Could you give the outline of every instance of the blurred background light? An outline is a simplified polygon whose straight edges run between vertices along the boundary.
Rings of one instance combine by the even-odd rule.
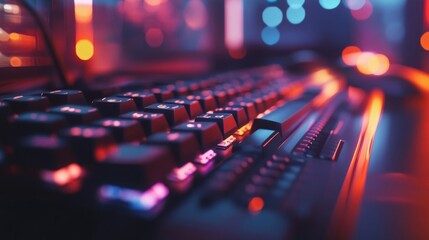
[[[388,71],[390,66],[390,62],[386,55],[369,52],[362,52],[358,57],[357,59],[356,66],[359,72],[366,75],[382,75]]]
[[[371,15],[373,11],[373,7],[371,3],[368,1],[363,3],[365,4],[364,5],[358,9],[351,9],[351,13],[353,17],[357,20],[364,20],[368,19]]]
[[[429,32],[424,32],[426,33],[423,33],[420,39],[420,43],[422,48],[427,51],[429,51]]]
[[[200,0],[190,0],[187,4],[184,13],[184,20],[186,24],[190,29],[194,30],[198,30],[202,29],[206,26],[208,13],[207,12],[206,7],[202,1]]]
[[[357,61],[358,56],[361,51],[359,47],[355,46],[349,46],[345,48],[344,48],[342,52],[342,59],[345,64],[349,66],[355,66]]]
[[[262,30],[261,35],[261,37],[264,43],[268,45],[273,45],[277,43],[280,39],[280,33],[277,28],[267,27],[266,27]]]
[[[88,60],[93,57],[94,51],[94,46],[92,42],[87,39],[80,39],[76,44],[76,54],[79,59],[84,60]]]
[[[161,29],[155,28],[151,28],[146,31],[146,41],[149,46],[153,48],[156,48],[161,46],[164,40],[164,35]]]
[[[231,54],[232,53],[241,52],[244,44],[244,17],[243,0],[225,0],[225,7],[224,11],[225,19],[224,33],[225,37],[224,42],[225,40],[225,45],[229,51],[230,55],[234,57],[238,54]]]
[[[347,7],[351,10],[357,10],[362,8],[366,2],[366,0],[345,0],[345,3]]]
[[[271,27],[275,27],[279,25],[282,21],[283,20],[283,16],[282,12],[279,8],[274,6],[270,6],[270,7],[265,8],[262,14],[262,18],[264,23],[268,26]]]
[[[298,24],[302,22],[305,18],[305,9],[302,7],[297,8],[293,7],[289,7],[286,12],[286,15],[289,22],[293,24]]]
[[[319,0],[319,2],[322,7],[323,8],[327,10],[331,10],[337,8],[339,5],[341,1],[342,0]]]

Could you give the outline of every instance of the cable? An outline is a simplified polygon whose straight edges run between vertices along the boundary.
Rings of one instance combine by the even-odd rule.
[[[30,14],[34,19],[37,25],[40,29],[45,43],[49,53],[50,54],[53,61],[54,67],[58,73],[59,77],[60,80],[63,85],[63,87],[68,86],[68,82],[66,76],[63,66],[59,58],[50,36],[47,29],[42,20],[34,8],[24,0],[18,0],[21,4]]]

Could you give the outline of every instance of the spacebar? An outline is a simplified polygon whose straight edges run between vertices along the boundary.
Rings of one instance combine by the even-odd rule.
[[[253,132],[259,129],[267,129],[276,131],[280,133],[283,139],[287,137],[303,120],[305,118],[312,108],[312,102],[313,98],[306,97],[290,101],[281,106],[272,112],[260,118],[255,119],[252,128],[252,132]]]

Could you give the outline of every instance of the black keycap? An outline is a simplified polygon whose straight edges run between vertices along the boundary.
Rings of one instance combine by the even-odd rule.
[[[154,94],[153,96],[153,93],[137,92],[127,92],[125,93],[119,94],[116,96],[121,97],[128,98],[132,98],[136,104],[138,109],[143,109],[143,108],[152,104],[156,103],[156,99]]]
[[[229,100],[225,91],[223,90],[214,90],[213,92],[213,96],[214,96],[218,106],[221,107],[226,105],[228,101]]]
[[[139,109],[141,109],[149,105],[153,104],[157,102],[155,95],[151,93],[145,92],[134,91],[131,91],[124,93],[116,95],[119,97],[130,98],[132,98]]]
[[[293,130],[303,119],[309,112],[312,107],[311,102],[312,98],[303,98],[295,100],[286,103],[272,112],[260,118],[255,119],[252,127],[252,131],[259,129],[268,129],[277,131],[281,134],[283,138],[287,137]]]
[[[262,98],[255,96],[253,96],[249,97],[240,97],[235,100],[241,103],[251,103],[255,106],[256,110],[257,113],[261,113],[265,111],[266,109],[264,104]]]
[[[36,112],[29,112],[18,115],[13,124],[15,130],[19,136],[35,134],[44,134],[48,135],[56,133],[61,129],[67,127],[67,121],[63,116],[55,114],[50,113]]]
[[[277,95],[274,91],[268,91],[270,92],[265,91],[264,93],[259,93],[253,94],[259,96],[263,101],[264,104],[266,108],[267,109],[275,105],[277,101],[278,100]]]
[[[94,122],[94,125],[104,127],[110,130],[115,138],[117,142],[139,142],[143,139],[144,135],[143,129],[138,121],[129,119],[108,118],[106,119],[102,119],[98,121]]]
[[[223,140],[222,134],[217,124],[213,122],[187,122],[176,126],[171,131],[178,132],[188,132],[192,133],[196,136],[198,140],[202,150],[205,151],[210,148],[214,146]]]
[[[6,102],[7,102],[15,113],[21,113],[27,111],[45,111],[49,106],[49,99],[43,96],[24,96],[18,95],[20,96],[9,97],[2,100]]]
[[[147,106],[144,110],[148,112],[160,113],[164,114],[170,126],[173,126],[178,124],[189,120],[189,118],[185,108],[183,105],[167,103],[158,103]]]
[[[66,166],[73,162],[75,159],[68,145],[62,140],[55,137],[51,137],[42,135],[35,135],[24,138],[17,147],[16,151],[14,155],[16,163],[24,165],[29,167],[43,169],[56,170]]]
[[[136,188],[145,188],[164,180],[166,176],[175,166],[175,160],[168,148],[158,146],[134,145],[124,144],[118,146],[118,148],[107,156],[106,160],[94,165],[94,177],[99,181],[105,184],[111,184],[125,187]]]
[[[83,164],[87,164],[99,161],[103,161],[107,156],[110,151],[114,150],[116,144],[114,138],[112,134],[109,130],[102,127],[90,126],[76,126],[71,128],[60,131],[60,136],[66,139],[70,144],[78,157],[79,162]]]
[[[236,92],[237,90],[237,95],[242,95],[246,93],[247,92],[251,91],[253,88],[254,87],[252,83],[248,82],[242,82],[240,83],[236,83],[239,84],[235,86]]]
[[[206,191],[204,193],[203,197],[203,201],[208,202],[212,201],[217,198],[228,193],[249,170],[252,166],[254,162],[254,159],[250,157],[243,157],[241,156],[230,159],[220,166],[218,170],[212,176],[207,185]]]
[[[183,105],[186,109],[190,118],[192,119],[199,115],[203,113],[200,103],[196,100],[178,99],[170,99],[165,101],[166,103],[170,103]]]
[[[51,113],[55,113],[63,115],[68,121],[70,123],[74,125],[75,124],[88,124],[92,122],[101,118],[101,116],[99,112],[96,108],[90,106],[70,105],[72,104],[68,105],[65,105],[54,107],[49,110]]]
[[[224,91],[225,95],[226,93],[226,98],[229,99],[233,99],[237,94],[236,90],[234,89],[237,87],[230,84],[225,84],[223,85],[222,85],[216,88],[216,90],[220,90]]]
[[[204,112],[210,111],[215,109],[217,106],[215,98],[212,95],[199,93],[195,93],[190,95],[189,95],[185,98],[188,100],[195,100],[199,101]]]
[[[325,145],[324,145],[322,150],[320,154],[320,158],[325,159],[332,160],[336,160],[340,152],[341,148],[343,144],[343,140],[339,139],[337,136],[331,135],[330,135],[326,141]]]
[[[245,111],[243,107],[224,107],[226,108],[221,108],[215,109],[214,113],[229,113],[233,115],[235,120],[238,125],[238,129],[239,128],[243,126],[249,121]]]
[[[169,88],[162,86],[164,87],[153,88],[146,91],[153,93],[155,96],[158,102],[162,102],[164,101],[175,97],[173,92],[171,89],[167,89]]]
[[[178,85],[174,85],[174,88],[172,90],[176,98],[177,97],[182,97],[187,95],[191,93],[187,87],[186,86]]]
[[[281,137],[279,133],[275,131],[271,130],[263,129],[259,129],[254,132],[242,142],[239,145],[242,153],[247,153],[251,155],[260,155],[268,153],[266,152],[271,152],[275,150],[279,146],[281,142]]]
[[[247,117],[249,120],[250,121],[255,119],[257,115],[257,111],[254,103],[246,102],[242,102],[238,101],[236,102],[232,101],[234,102],[229,102],[228,105],[230,107],[243,107],[246,112]]]
[[[173,92],[173,93],[175,97],[180,97],[188,95],[190,93],[188,89],[185,85],[178,83],[174,83],[176,84],[170,84],[165,87],[169,89]]]
[[[234,133],[237,129],[237,124],[232,114],[228,113],[205,113],[207,114],[200,115],[196,117],[195,121],[198,122],[213,122],[217,123],[224,137],[225,138]]]
[[[137,110],[137,108],[133,99],[129,98],[113,97],[108,97],[100,99],[94,100],[92,104],[99,109],[100,113],[104,116],[109,117],[119,116],[121,114]]]
[[[140,123],[144,130],[146,136],[159,132],[165,132],[170,130],[168,123],[165,117],[162,113],[154,113],[139,111],[134,111],[136,112],[131,112],[124,114],[121,115],[120,118],[131,119],[137,120]]]
[[[51,106],[57,106],[67,104],[74,104],[83,105],[87,104],[87,103],[84,96],[82,92],[78,90],[57,90],[53,91],[47,92],[42,93],[42,96],[46,96],[49,100]]]
[[[179,166],[191,161],[192,161],[201,153],[200,149],[199,144],[195,136],[191,133],[181,132],[182,133],[176,132],[171,133],[159,133],[155,134],[148,138],[147,143],[151,145],[156,145],[167,146],[171,150],[173,154],[176,158],[176,162]]]

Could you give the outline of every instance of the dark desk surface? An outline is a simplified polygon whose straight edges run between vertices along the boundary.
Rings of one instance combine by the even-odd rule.
[[[384,111],[377,130],[369,163],[368,171],[357,228],[356,238],[361,239],[374,239],[378,238],[391,239],[405,238],[410,239],[419,239],[429,236],[429,229],[427,225],[429,219],[429,100],[427,96],[396,99],[386,98]]]

